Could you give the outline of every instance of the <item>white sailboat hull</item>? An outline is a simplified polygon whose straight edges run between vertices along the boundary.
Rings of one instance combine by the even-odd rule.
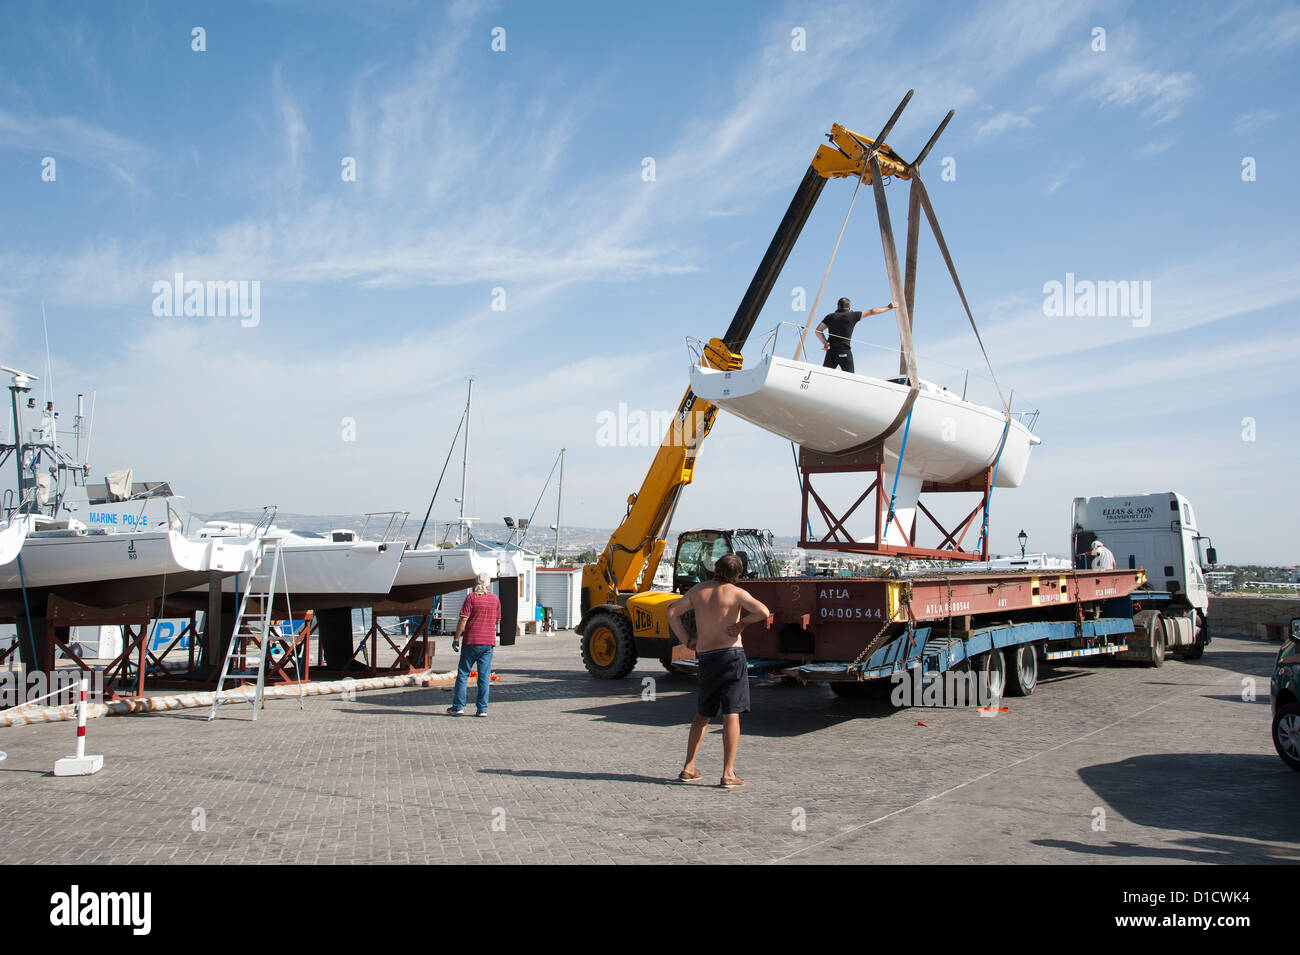
[[[264,536],[280,540],[284,582],[289,592],[289,607],[284,607],[282,598],[276,597],[279,610],[291,609],[295,613],[365,606],[389,600],[406,554],[406,542],[401,540],[382,542],[355,539],[341,540],[297,533],[272,526]],[[253,525],[214,520],[199,531],[201,539],[252,541]],[[230,604],[246,585],[246,576],[223,580],[222,588],[226,603]],[[196,593],[207,589],[194,587]],[[277,594],[283,585],[277,582]]]
[[[51,593],[75,602],[99,606],[114,606],[182,591],[205,579],[213,570],[230,576],[251,567],[252,550],[249,544],[231,541],[190,540],[174,530],[128,534],[64,531],[38,531],[25,536],[18,559],[0,565],[0,603],[13,606],[27,590],[26,608],[43,613],[45,597]]]
[[[402,542],[395,542],[380,550],[374,543],[286,542],[282,544],[281,559],[291,607],[295,612],[362,605],[366,601],[385,599],[392,587],[402,559]],[[235,597],[243,588],[246,578],[241,574],[222,581],[223,594]]]
[[[907,385],[766,355],[752,366],[731,372],[691,366],[691,390],[730,413],[805,447],[823,453],[841,453],[871,440],[887,428],[901,409],[909,389]],[[912,410],[905,451],[899,464],[905,430],[901,426],[884,442],[885,470],[918,481],[954,483],[977,477],[997,461],[996,487],[1018,487],[1024,479],[1031,449],[1040,442],[1020,421],[1012,420],[1000,458],[998,451],[1006,421],[1001,411],[969,402],[924,382]]]
[[[18,518],[5,525],[0,531],[0,568],[15,561],[32,526],[30,518]]]
[[[492,577],[497,577],[497,560],[485,557],[472,549],[464,548],[428,548],[404,550],[390,596],[394,601],[407,602],[466,589],[473,586],[479,573],[486,573]]]

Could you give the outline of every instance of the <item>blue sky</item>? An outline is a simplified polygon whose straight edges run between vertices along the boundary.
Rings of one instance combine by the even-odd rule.
[[[889,141],[912,156],[950,107],[957,111],[924,174],[1000,380],[1040,412],[1038,448],[1024,487],[995,497],[993,546],[1007,552],[1024,526],[1034,548],[1064,552],[1072,496],[1176,489],[1190,495],[1223,560],[1296,562],[1294,507],[1300,355],[1296,108],[1300,7],[1276,3],[739,4],[9,3],[0,9],[0,362],[43,369],[42,301],[49,319],[55,399],[70,413],[75,392],[98,391],[92,468],[169,478],[198,511],[277,505],[299,513],[423,508],[463,405],[466,376],[477,379],[469,513],[486,518],[530,510],[560,446],[567,446],[565,522],[611,527],[650,462],[652,447],[599,447],[595,419],[605,409],[673,409],[686,386],[686,336],[707,338],[724,330],[803,172],[833,121],[873,134],[909,87],[917,93]],[[788,444],[724,415],[710,440],[676,526],[764,525],[794,534],[799,508]],[[978,351],[930,241],[923,240],[916,323],[921,375],[949,382],[955,365],[979,369]],[[790,307],[795,286],[814,294],[852,193],[851,183],[831,182],[757,325],[752,350],[778,322],[806,319]],[[189,279],[261,282],[260,320],[154,316],[152,285],[180,271]],[[1096,281],[1150,281],[1152,321],[1043,315],[1044,284],[1070,274]],[[825,296],[874,305],[889,298],[869,195],[856,207]],[[892,345],[892,317],[859,333]],[[901,230],[906,185],[887,189]],[[341,180],[343,157],[356,159],[356,182]],[[205,29],[206,51],[191,50],[193,27]],[[491,50],[493,28],[505,28],[506,51]],[[41,180],[43,158],[55,158],[56,181]],[[1243,158],[1255,160],[1256,180],[1242,181]],[[956,179],[940,178],[943,158],[953,159]],[[449,494],[434,513],[454,514]]]

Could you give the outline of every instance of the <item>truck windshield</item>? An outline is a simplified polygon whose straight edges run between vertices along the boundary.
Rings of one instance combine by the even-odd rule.
[[[704,531],[683,536],[679,543],[674,571],[674,590],[682,593],[699,583],[713,579],[715,562],[730,551],[726,535],[722,532]]]
[[[775,561],[771,551],[770,537],[764,533],[756,531],[737,531],[732,536],[732,547],[745,565],[744,577],[770,578],[778,576],[775,565]]]

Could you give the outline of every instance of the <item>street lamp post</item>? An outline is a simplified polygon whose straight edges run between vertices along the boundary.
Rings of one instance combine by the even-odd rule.
[[[1022,528],[1017,537],[1020,545],[1021,554],[1022,560],[1025,556],[1028,536]]]

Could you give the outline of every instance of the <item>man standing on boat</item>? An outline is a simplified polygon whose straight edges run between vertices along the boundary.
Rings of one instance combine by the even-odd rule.
[[[838,300],[837,311],[826,316],[814,330],[826,353],[824,368],[841,368],[847,372],[854,373],[854,362],[851,349],[851,338],[855,326],[863,317],[881,314],[895,308],[896,302],[892,301],[887,305],[864,311],[851,311],[849,298],[843,297]]]
[[[501,618],[500,600],[490,590],[491,577],[485,573],[479,573],[472,593],[467,595],[461,607],[458,624],[453,643],[453,650],[462,641],[452,704],[446,712],[453,716],[461,716],[467,701],[468,679],[472,670],[478,669],[478,691],[476,705],[476,717],[486,717],[490,690],[491,663],[497,638],[497,625]]]

